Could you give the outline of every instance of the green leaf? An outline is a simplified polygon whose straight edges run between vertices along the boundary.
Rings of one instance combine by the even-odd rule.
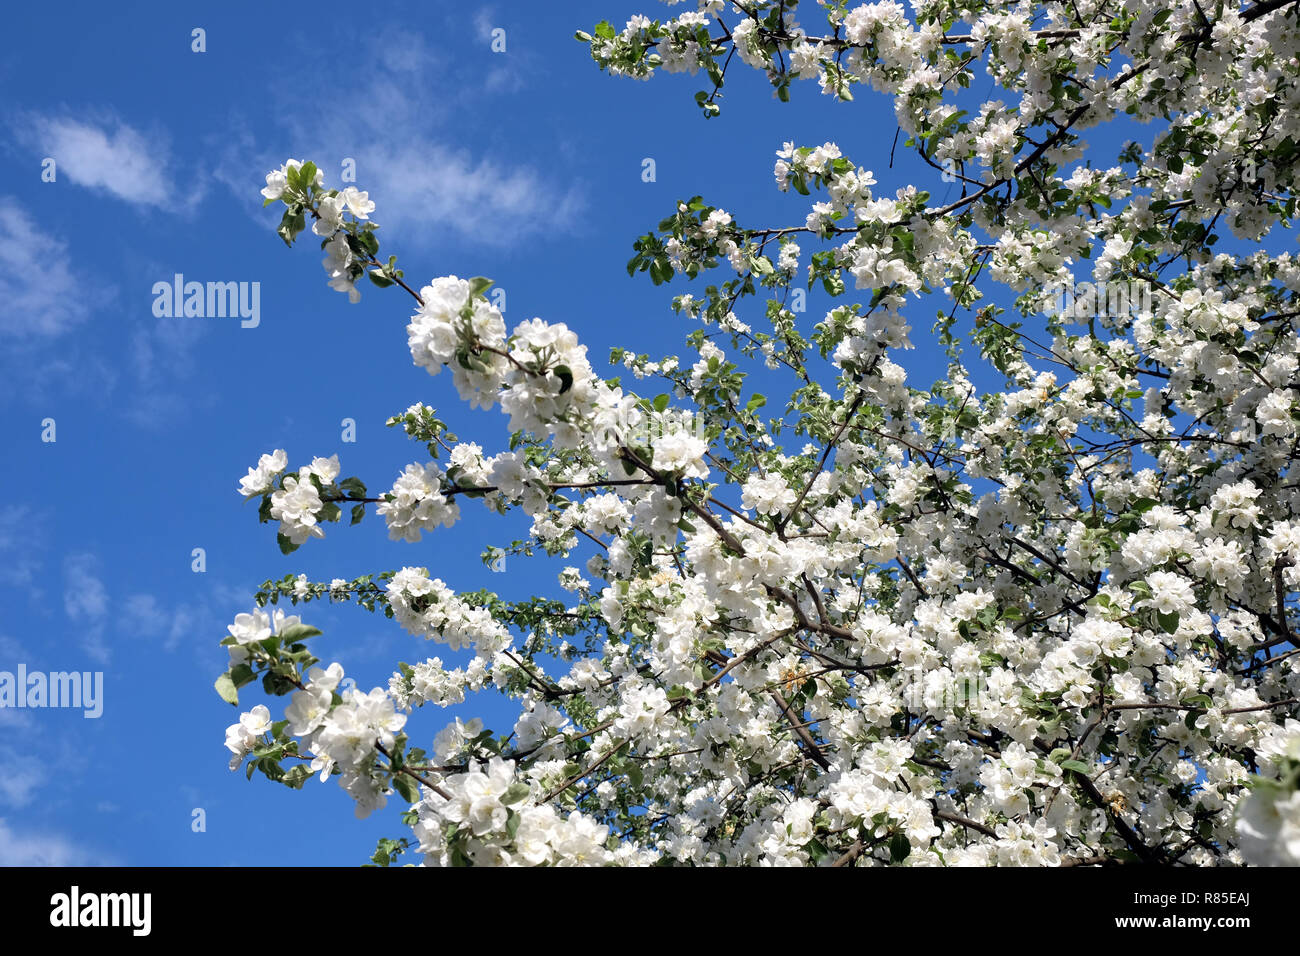
[[[1176,632],[1179,626],[1180,619],[1178,613],[1167,613],[1157,612],[1157,621],[1162,629],[1167,633],[1172,634]]]
[[[911,844],[904,832],[898,831],[893,834],[890,841],[890,854],[892,863],[899,863],[906,859],[911,853]]]
[[[829,850],[818,838],[814,838],[802,847],[810,856],[814,863],[818,863],[829,856]]]
[[[289,207],[283,215],[282,220],[277,232],[286,244],[291,246],[295,238],[305,227],[305,217],[301,206],[296,204]]]
[[[1086,776],[1090,770],[1087,764],[1077,760],[1066,760],[1061,763],[1062,769],[1082,774]]]
[[[318,629],[309,625],[299,623],[290,626],[284,629],[279,636],[285,644],[295,643],[321,634],[322,632]]]
[[[502,795],[500,799],[503,804],[510,805],[521,802],[529,796],[531,792],[529,785],[521,782],[517,782],[512,784]]]
[[[554,372],[561,382],[561,386],[559,394],[564,394],[573,387],[574,377],[570,368],[566,365],[559,365],[554,370]]]
[[[405,800],[409,803],[417,803],[421,799],[418,787],[414,780],[406,774],[399,773],[394,775],[392,779],[392,785],[395,791]]]
[[[670,400],[670,396],[667,394],[659,394],[653,401],[653,406],[656,412],[663,412],[669,404]]]
[[[232,705],[238,706],[238,694],[235,685],[230,676],[229,672],[221,675],[216,681],[214,685],[217,692],[221,698]]]

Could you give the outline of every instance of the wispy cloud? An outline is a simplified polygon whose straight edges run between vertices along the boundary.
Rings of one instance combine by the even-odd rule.
[[[492,30],[497,26],[495,18],[496,9],[494,5],[480,7],[476,12],[474,19],[474,26],[480,40],[486,42],[491,39]]]
[[[354,160],[358,187],[367,190],[378,206],[374,218],[385,227],[385,235],[400,234],[404,244],[426,244],[444,239],[501,247],[518,245],[542,234],[572,227],[585,207],[582,191],[562,164],[488,153],[466,145],[467,139],[491,139],[491,129],[482,119],[490,114],[492,97],[518,87],[518,55],[492,55],[487,44],[495,24],[481,12],[473,23],[454,26],[482,45],[470,53],[449,43],[436,46],[418,32],[387,30],[368,38],[365,58],[372,65],[354,96],[364,109],[307,113],[289,103],[279,112],[286,117],[283,141],[294,158],[313,158],[325,172],[327,184],[340,188],[339,164],[345,157]],[[224,144],[223,160],[213,174],[251,204],[267,170],[282,163],[287,156],[252,147],[252,137],[242,134]],[[274,88],[297,89],[297,84],[276,84]]]
[[[124,416],[143,426],[164,423],[182,412],[175,382],[189,362],[203,326],[195,323],[156,324],[133,331],[126,362],[67,334],[111,307],[118,296],[117,287],[74,268],[66,241],[44,230],[16,199],[0,196],[0,302],[0,339],[7,345],[0,360],[0,402],[19,401],[34,405],[73,394],[110,394],[125,380],[131,394],[115,404]],[[26,113],[10,118],[16,141],[39,156],[55,159],[57,182],[68,182],[143,208],[158,208],[167,212],[188,211],[202,199],[202,183],[190,184],[183,200],[177,199],[165,134],[145,134],[112,116],[45,115]],[[157,370],[181,370],[174,374]]]
[[[57,833],[28,831],[17,832],[4,818],[0,818],[0,866],[71,866],[104,865],[110,862],[69,838]]]
[[[161,638],[164,649],[170,651],[175,649],[184,635],[192,618],[185,607],[171,612],[163,607],[153,594],[136,594],[128,597],[122,608],[121,626],[135,636],[150,638]]]
[[[387,147],[377,144],[363,151],[359,160],[372,175],[366,185],[384,207],[382,221],[392,226],[432,227],[452,233],[457,239],[471,239],[487,245],[509,246],[534,237],[554,226],[569,226],[583,206],[579,192],[560,188],[536,169],[472,156],[468,151],[453,149],[431,140],[416,144]]]
[[[173,423],[191,413],[196,396],[185,387],[194,370],[196,349],[210,327],[202,322],[166,319],[140,325],[132,334],[129,347],[129,362],[135,377],[134,387],[128,401],[123,406],[123,412],[134,424],[148,428],[157,428]]]
[[[64,608],[68,618],[76,624],[83,648],[94,659],[102,663],[109,659],[109,650],[103,638],[105,623],[109,608],[109,597],[106,587],[98,575],[99,560],[92,554],[85,551],[67,556],[64,561]]]
[[[167,168],[169,163],[166,141],[156,134],[147,137],[120,120],[112,117],[100,119],[27,115],[17,121],[18,137],[25,145],[55,160],[57,175],[85,188],[102,191],[128,203],[159,207],[176,205],[174,188]]]
[[[22,643],[8,635],[0,633],[0,667],[6,661],[30,660],[31,658],[26,648]]]
[[[39,520],[29,506],[18,504],[0,505],[0,584],[29,589],[33,597],[39,597],[40,591],[36,588],[37,574],[41,567],[41,561],[34,552],[37,547],[32,543],[40,540],[38,534]],[[0,634],[0,654],[7,651],[6,639]]]
[[[97,576],[98,561],[89,553],[83,552],[67,557],[64,564],[65,584],[64,607],[69,617],[97,622],[106,615],[108,607],[108,595],[103,583]]]
[[[251,602],[251,592],[219,580],[209,580],[202,585],[188,589],[184,599],[174,602],[153,593],[137,593],[129,595],[116,609],[115,621],[118,631],[125,637],[159,641],[163,649],[170,652],[181,647],[186,638],[198,633],[220,633],[236,613],[247,610]],[[192,643],[196,659],[209,668],[214,660],[211,644],[205,640]]]
[[[67,245],[61,238],[39,227],[24,207],[11,197],[0,196],[0,303],[0,390],[0,404],[16,400],[36,407],[56,396],[109,392],[120,378],[112,360],[74,335],[98,311],[112,305],[118,293],[114,286],[74,269]],[[14,577],[15,568],[0,565],[0,582]]]
[[[86,318],[85,299],[72,271],[66,243],[40,230],[13,197],[0,197],[0,299],[5,305],[0,311],[0,336],[22,339],[44,339],[59,335]]]
[[[29,803],[33,795],[44,781],[45,775],[41,761],[29,755],[19,753],[7,745],[0,745],[0,806],[21,807]]]

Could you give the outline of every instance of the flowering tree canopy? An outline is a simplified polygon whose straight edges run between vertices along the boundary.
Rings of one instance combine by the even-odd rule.
[[[216,688],[231,703],[252,680],[289,701],[281,718],[259,703],[226,732],[233,765],[294,787],[336,775],[363,817],[396,793],[412,832],[380,843],[377,862],[418,853],[426,864],[1008,865],[1300,863],[1300,403],[1300,262],[1264,248],[1293,219],[1300,136],[1300,15],[1294,2],[913,0],[910,12],[892,1],[701,0],[686,12],[578,33],[601,70],[645,80],[660,70],[704,76],[696,103],[716,115],[728,69],[763,70],[781,100],[815,91],[849,102],[869,86],[892,97],[902,143],[961,195],[941,205],[916,185],[885,185],[832,144],[778,144],[775,187],[814,200],[783,225],[743,224],[702,197],[686,199],[637,244],[628,271],[693,285],[673,300],[690,358],[611,353],[644,390],[599,377],[571,329],[537,318],[508,328],[483,279],[448,276],[408,285],[395,257],[381,258],[366,192],[331,189],[313,163],[292,160],[266,177],[265,200],[285,206],[279,234],[290,245],[308,228],[322,240],[330,286],[357,300],[361,277],[410,297],[409,354],[434,376],[446,367],[462,400],[509,417],[498,438],[459,442],[424,403],[389,420],[426,449],[377,497],[330,456],[291,470],[285,450],[265,454],[240,485],[289,553],[348,511],[354,524],[372,507],[396,541],[446,534],[470,500],[531,516],[531,536],[514,550],[572,557],[562,600],[459,593],[433,568],[407,566],[347,581],[269,580],[226,639],[232,662]],[[340,690],[344,666],[312,655],[313,627],[267,604],[351,600],[460,656],[401,665],[385,688]],[[482,690],[518,702],[514,726],[456,721],[415,734],[416,713],[458,704]],[[950,359],[946,380],[921,389],[892,358],[928,328]],[[1115,155],[1089,155],[1082,134],[1108,123],[1136,138]],[[819,321],[792,307],[813,287],[834,301]],[[753,392],[754,371],[789,382],[778,401]],[[977,100],[986,73],[998,98]]]

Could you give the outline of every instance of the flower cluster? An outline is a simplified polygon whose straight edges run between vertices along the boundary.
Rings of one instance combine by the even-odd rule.
[[[1243,858],[1252,865],[1275,866],[1300,866],[1300,721],[1290,720],[1286,726],[1270,734],[1270,738],[1261,749],[1266,765],[1277,775],[1258,780],[1254,790],[1239,803],[1237,810],[1238,822],[1237,827]]]
[[[553,807],[534,803],[529,784],[519,779],[513,764],[496,756],[482,765],[477,765],[446,782],[446,797],[428,791],[417,807],[418,820],[413,827],[428,865],[447,866],[467,863],[475,865],[574,866],[651,861],[653,856],[613,852],[605,846],[610,829],[578,811],[562,816]]]
[[[324,173],[313,164],[289,158],[282,166],[266,174],[266,185],[261,191],[267,205],[279,201],[287,207],[278,231],[288,245],[305,229],[307,215],[313,219],[311,232],[324,240],[322,246],[327,254],[322,264],[328,276],[330,288],[345,293],[354,304],[360,300],[360,293],[355,284],[368,267],[376,267],[369,274],[377,286],[384,287],[399,279],[401,274],[392,261],[383,266],[375,258],[378,246],[369,217],[376,207],[367,193],[352,185],[340,190],[324,188]]]
[[[441,526],[451,527],[459,517],[459,506],[444,495],[442,487],[443,472],[434,462],[423,465],[409,464],[397,480],[387,498],[376,506],[376,512],[386,518],[390,539],[419,542],[422,532]]]
[[[429,577],[427,568],[403,568],[392,577],[387,586],[389,604],[398,622],[411,634],[445,643],[453,651],[472,646],[481,658],[490,658],[511,644],[510,632],[484,608],[472,606],[461,600],[439,579]]]
[[[240,483],[239,492],[247,498],[262,497],[258,520],[279,522],[278,537],[283,551],[293,551],[311,537],[324,537],[321,521],[338,521],[342,512],[337,502],[364,501],[365,485],[355,477],[340,480],[339,456],[317,457],[294,473],[285,473],[288,455],[282,448],[262,456],[257,464]],[[355,505],[353,513],[353,524],[361,519],[363,505]]]

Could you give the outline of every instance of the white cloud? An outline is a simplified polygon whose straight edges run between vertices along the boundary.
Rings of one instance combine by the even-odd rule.
[[[43,418],[51,401],[62,401],[74,397],[101,401],[114,392],[122,377],[110,354],[100,349],[96,349],[72,336],[63,338],[57,351],[50,346],[50,339],[39,346],[35,342],[23,343],[21,347],[3,350],[3,359],[0,363],[0,403],[21,403],[30,408],[41,410]]]
[[[83,552],[67,556],[64,562],[64,608],[67,615],[76,625],[76,632],[86,653],[103,664],[109,659],[109,650],[103,639],[105,619],[109,608],[109,599],[107,589],[98,575],[98,560],[90,553]]]
[[[34,527],[32,523],[36,520],[30,507],[26,505],[9,504],[0,508],[0,552],[19,548],[23,543],[30,540]]]
[[[166,372],[168,378],[187,378],[194,368],[194,351],[209,327],[201,321],[164,321],[142,324],[132,335],[130,350],[131,363],[141,385],[155,385],[161,378],[159,364]]]
[[[31,801],[32,796],[44,781],[45,775],[41,761],[30,756],[21,754],[6,746],[0,746],[0,805],[15,807],[22,807]]]
[[[6,707],[0,709],[0,729],[7,733],[29,732],[33,730],[35,723],[30,711]]]
[[[70,335],[96,312],[111,306],[118,294],[115,286],[89,279],[79,267],[74,274],[66,242],[42,229],[13,197],[0,196],[0,302],[5,303],[0,313],[0,404],[18,401],[37,407],[47,404],[53,397],[110,393],[120,376],[113,359],[86,345],[81,336]],[[24,573],[25,559],[16,567],[0,563],[0,582],[13,582]]]
[[[57,175],[83,187],[104,191],[125,202],[161,207],[173,205],[174,189],[167,171],[168,157],[165,141],[156,135],[148,138],[116,118],[99,121],[33,116],[20,123],[18,137],[30,147],[55,160]]]
[[[195,606],[181,605],[173,612],[163,607],[153,594],[136,594],[128,597],[122,609],[121,627],[133,636],[149,638],[163,638],[163,649],[173,651],[179,643],[195,613]],[[200,615],[206,614],[206,604],[201,604]]]
[[[4,818],[0,818],[0,866],[53,866],[60,867],[73,866],[104,865],[110,862],[99,857],[86,848],[59,834],[25,831],[21,833],[15,831]]]
[[[172,604],[167,597],[148,593],[131,594],[120,605],[120,613],[116,615],[116,630],[125,637],[159,640],[163,649],[170,652],[176,650],[189,638],[206,633],[224,633],[225,625],[231,621],[236,613],[247,611],[251,602],[251,594],[246,589],[202,575],[207,580],[204,585],[191,588],[183,599]],[[191,640],[196,659],[207,669],[212,665],[212,646],[204,640]]]
[[[41,231],[12,197],[0,197],[0,299],[5,305],[0,311],[0,336],[19,338],[47,338],[61,334],[87,316],[84,291],[72,273],[65,243]]]
[[[581,195],[574,189],[563,191],[532,167],[511,165],[486,158],[475,159],[466,151],[454,150],[430,139],[415,144],[387,148],[379,144],[359,154],[358,165],[369,173],[366,187],[381,206],[374,218],[393,227],[410,226],[414,236],[425,230],[450,230],[457,239],[471,239],[487,245],[508,246],[572,222],[583,205]]]
[[[162,320],[142,325],[133,332],[129,347],[129,360],[135,375],[135,388],[123,407],[124,415],[136,425],[155,428],[170,424],[191,414],[195,396],[183,386],[191,379],[197,347],[210,328],[207,323],[187,320]]]
[[[369,37],[364,57],[371,66],[355,96],[364,110],[307,112],[287,103],[279,112],[287,118],[285,145],[275,152],[256,145],[246,128],[214,148],[223,158],[213,174],[251,206],[267,172],[289,157],[313,159],[324,171],[328,186],[341,187],[339,162],[346,157],[356,160],[357,187],[368,191],[378,206],[373,218],[385,227],[381,237],[399,238],[405,247],[449,241],[506,247],[573,226],[585,206],[583,194],[562,162],[468,148],[467,139],[495,141],[490,122],[492,96],[518,87],[522,80],[517,74],[522,54],[507,58],[489,53],[486,40],[466,51],[452,45],[435,46],[423,34],[389,29]],[[482,41],[494,25],[481,13],[474,24],[447,25],[446,33],[468,30]],[[301,85],[275,82],[272,87],[295,91]]]
[[[466,239],[493,246],[511,246],[540,234],[569,226],[584,207],[581,191],[558,180],[560,166],[521,162],[514,156],[476,155],[459,144],[464,138],[461,115],[483,112],[483,92],[475,92],[473,79],[481,80],[487,93],[504,91],[513,86],[514,55],[509,69],[487,47],[496,24],[493,9],[479,9],[472,24],[482,46],[461,64],[436,58],[426,37],[406,31],[372,37],[372,51],[383,65],[372,73],[364,102],[383,106],[316,126],[329,157],[352,141],[363,144],[343,154],[356,157],[359,183],[377,202],[376,220],[391,228],[409,227],[411,236],[436,235],[449,230],[458,241]],[[460,91],[454,100],[442,94],[450,86]],[[485,73],[482,69],[485,56],[493,66]]]
[[[136,594],[128,597],[123,606],[123,626],[143,636],[156,636],[164,630],[162,618],[164,613],[155,596],[148,594]]]
[[[7,505],[0,508],[0,583],[21,588],[30,588],[34,586],[41,562],[33,556],[31,543],[37,523],[29,508],[23,505]],[[0,637],[0,649],[3,649],[3,639]]]
[[[30,654],[24,645],[16,639],[4,633],[0,633],[0,669],[5,669],[5,661],[31,660]]]
[[[106,615],[108,607],[108,595],[103,583],[97,576],[98,563],[93,555],[84,552],[68,556],[64,563],[65,587],[64,604],[67,615],[71,618],[97,622]]]
[[[480,40],[486,42],[491,39],[491,31],[496,27],[495,16],[496,11],[494,6],[479,7],[474,18],[474,24]]]
[[[42,563],[35,553],[41,547],[43,523],[27,505],[9,504],[0,507],[0,584],[24,589],[32,599],[40,598],[43,592],[37,584]],[[6,638],[0,635],[0,653],[5,652]]]
[[[202,323],[155,323],[135,329],[129,341],[126,362],[67,334],[94,315],[110,310],[120,294],[115,286],[74,270],[66,242],[49,232],[13,197],[0,196],[0,302],[0,339],[5,346],[0,363],[0,404],[19,400],[34,405],[74,395],[110,395],[124,379],[123,367],[134,369],[136,389],[114,405],[127,418],[143,426],[165,424],[184,412],[184,396],[176,383],[192,363],[192,352],[206,328]],[[58,179],[96,190],[137,205],[164,207],[171,211],[190,209],[201,200],[203,187],[191,188],[183,201],[175,201],[164,139],[149,137],[119,121],[53,118],[24,113],[12,123],[18,139],[35,152],[56,159]],[[0,581],[14,576],[0,568]],[[50,344],[62,337],[56,352]]]

